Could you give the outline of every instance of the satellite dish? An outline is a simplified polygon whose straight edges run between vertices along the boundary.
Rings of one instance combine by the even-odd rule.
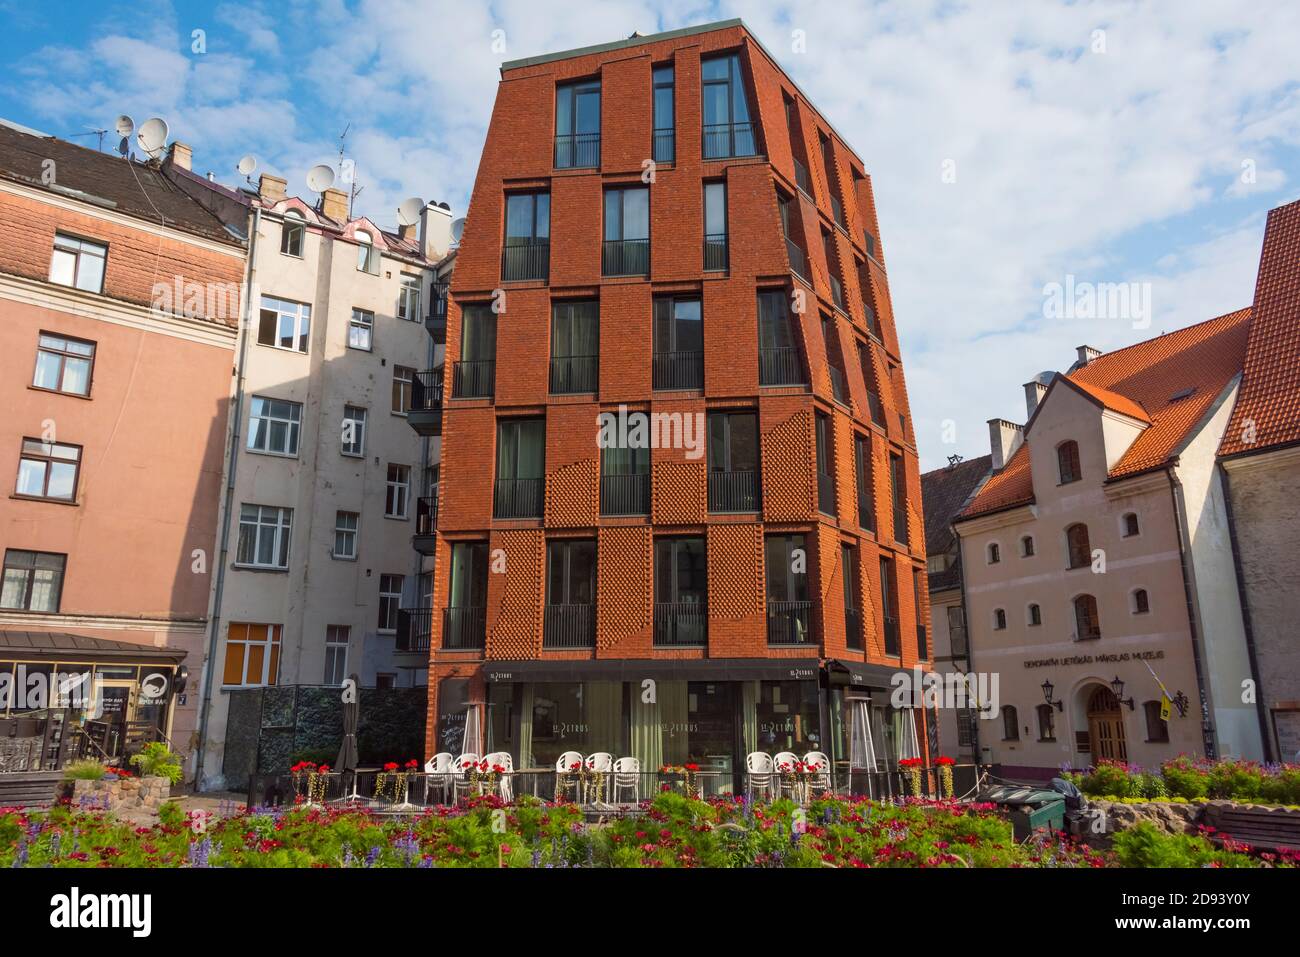
[[[247,177],[257,168],[257,160],[252,154],[245,154],[238,162],[237,169],[240,174]]]
[[[464,217],[453,220],[450,226],[451,238],[453,242],[458,243],[460,242],[463,232],[466,220]]]
[[[329,165],[319,164],[312,167],[308,172],[306,178],[307,185],[313,192],[321,193],[330,188],[335,180],[335,172]]]
[[[402,202],[397,209],[397,216],[399,224],[403,226],[410,226],[418,223],[420,215],[425,205],[424,201],[418,197],[410,197]]]
[[[168,124],[162,118],[154,117],[144,122],[140,127],[137,133],[137,140],[141,148],[151,156],[157,156],[162,152],[166,144],[168,133]]]
[[[115,127],[116,131],[120,137],[128,137],[133,133],[135,128],[133,119],[128,115],[123,114],[118,116]]]

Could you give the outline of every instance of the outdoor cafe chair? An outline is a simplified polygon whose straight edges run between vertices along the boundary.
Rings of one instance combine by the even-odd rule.
[[[811,795],[821,794],[833,790],[830,761],[824,753],[819,751],[810,751],[803,758],[805,765],[818,765],[819,769],[811,776],[808,782]]]
[[[500,777],[498,786],[499,794],[502,800],[508,802],[513,800],[512,782],[513,766],[511,755],[507,752],[495,752],[485,756],[483,760],[487,763],[489,772],[494,766],[499,766],[504,769]]]
[[[588,773],[598,773],[603,775],[599,789],[599,793],[595,793],[595,799],[601,802],[605,798],[609,783],[609,778],[613,771],[614,760],[611,753],[606,752],[596,752],[587,756],[585,764]],[[595,790],[594,781],[591,790]],[[588,797],[593,796],[590,792]]]
[[[773,760],[771,756],[763,752],[750,752],[746,758],[746,781],[748,798],[752,801],[756,792],[761,792],[763,796],[769,800],[775,796],[778,789],[778,781]]]
[[[612,801],[617,804],[620,791],[631,790],[633,803],[640,803],[640,773],[641,769],[639,759],[635,757],[621,757],[614,762],[611,783]]]
[[[800,784],[798,777],[787,777],[783,770],[783,766],[788,766],[788,770],[793,774],[795,764],[801,760],[794,752],[782,751],[774,755],[772,759],[776,774],[778,796],[788,796],[797,800]]]
[[[431,787],[437,787],[444,803],[448,800],[448,793],[452,782],[453,756],[447,752],[441,752],[436,754],[427,761],[424,768],[426,774],[424,791],[425,803],[427,804]]]
[[[566,751],[557,759],[555,767],[557,778],[557,798],[571,788],[574,792],[574,799],[579,800],[581,796],[578,792],[580,778],[575,772],[584,766],[584,757],[581,753],[574,751]]]
[[[452,774],[453,800],[458,802],[462,794],[468,794],[470,790],[470,770],[479,760],[477,753],[467,752],[461,754],[455,761]]]

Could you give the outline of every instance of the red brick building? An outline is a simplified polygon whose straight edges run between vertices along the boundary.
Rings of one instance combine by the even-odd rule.
[[[438,532],[423,544],[433,557],[428,751],[509,751],[517,767],[550,765],[565,750],[637,756],[645,770],[693,759],[711,771],[720,791],[738,786],[746,752],[825,751],[840,772],[926,752],[926,723],[919,713],[889,709],[890,677],[927,659],[925,563],[917,458],[871,185],[863,163],[738,19],[505,64],[450,290]]]

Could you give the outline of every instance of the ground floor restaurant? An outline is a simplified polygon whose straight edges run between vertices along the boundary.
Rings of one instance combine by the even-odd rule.
[[[496,662],[483,665],[482,684],[465,677],[443,678],[438,687],[436,746],[441,752],[509,753],[516,771],[552,772],[562,754],[606,752],[615,757],[636,757],[643,773],[655,774],[664,766],[698,765],[700,782],[705,795],[738,793],[743,789],[746,755],[821,752],[830,760],[839,786],[848,789],[855,775],[896,770],[901,759],[938,754],[933,741],[927,749],[926,719],[920,711],[890,707],[892,669],[834,660],[707,660],[540,661]],[[472,700],[474,686],[483,687],[482,701]]]
[[[170,731],[174,699],[185,689],[184,651],[65,633],[0,631],[0,773],[57,770],[70,760],[87,756],[118,763],[147,741],[166,740]]]

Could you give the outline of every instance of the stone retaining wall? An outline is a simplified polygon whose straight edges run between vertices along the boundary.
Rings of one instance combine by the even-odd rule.
[[[100,809],[115,812],[141,810],[156,813],[160,805],[170,798],[170,783],[166,777],[154,777],[89,780],[74,780],[72,800],[74,806]]]

